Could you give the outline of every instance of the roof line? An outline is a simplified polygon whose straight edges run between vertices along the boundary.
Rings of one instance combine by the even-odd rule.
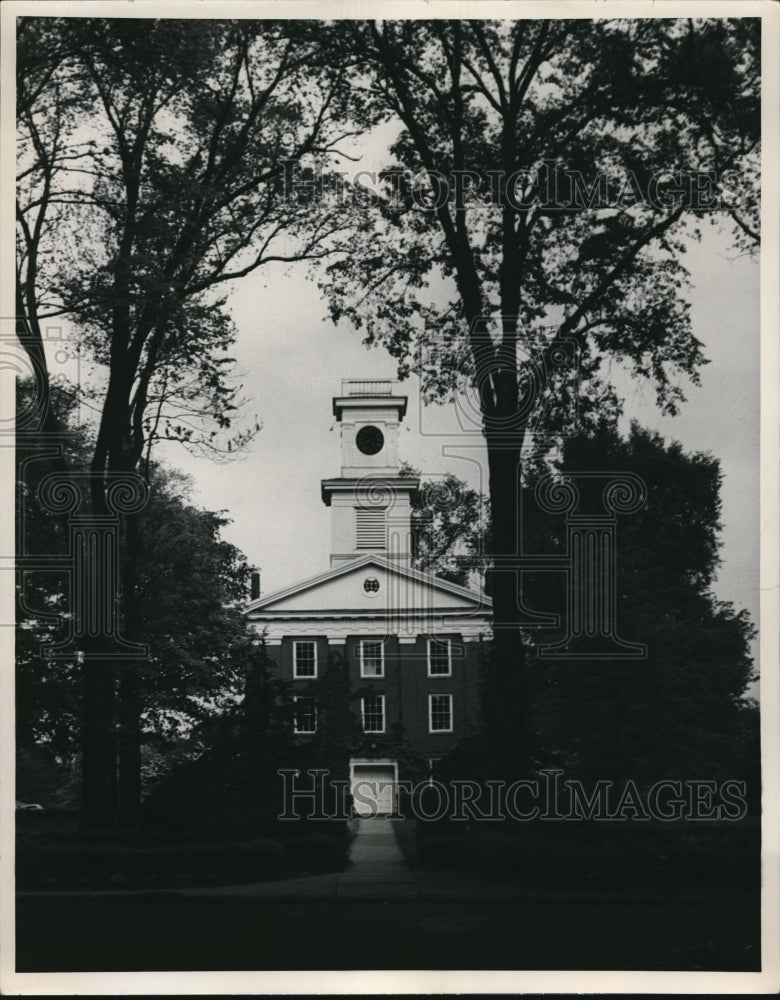
[[[267,604],[295,593],[301,593],[319,584],[339,577],[363,565],[374,564],[392,573],[405,576],[423,584],[449,592],[455,595],[477,600],[481,604],[491,607],[490,598],[481,591],[474,591],[410,567],[403,567],[381,556],[372,553],[362,556],[310,578],[304,579],[249,602],[243,613],[247,613],[259,609]]]

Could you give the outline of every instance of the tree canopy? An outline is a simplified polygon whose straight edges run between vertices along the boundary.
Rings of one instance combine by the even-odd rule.
[[[637,511],[618,518],[616,561],[616,625],[621,638],[646,645],[643,658],[562,659],[544,655],[544,647],[563,638],[568,630],[566,582],[562,572],[524,572],[522,589],[533,611],[558,617],[557,627],[523,629],[527,653],[531,771],[560,767],[571,780],[631,782],[645,789],[660,780],[744,781],[749,807],[758,809],[761,788],[758,707],[750,689],[757,679],[750,645],[756,634],[748,613],[713,595],[719,558],[721,472],[717,460],[707,454],[685,452],[681,446],[634,424],[626,436],[607,425],[569,439],[552,466],[557,483],[598,481],[598,487],[583,504],[597,510],[596,495],[604,484],[598,473],[641,475],[647,487],[645,503]],[[517,761],[500,753],[490,728],[499,709],[493,703],[505,693],[503,677],[496,678],[494,656],[489,649],[483,665],[481,731],[465,739],[443,765],[443,774],[460,778],[517,777]],[[535,489],[551,467],[528,469],[523,492],[523,551],[560,557],[568,550],[566,519],[541,508],[535,501]]]
[[[179,735],[216,716],[243,696],[251,642],[241,610],[248,594],[250,569],[242,553],[220,536],[228,521],[224,514],[201,509],[190,501],[191,484],[182,475],[155,464],[150,471],[153,488],[142,520],[138,602],[142,632],[150,651],[141,671],[142,739],[174,743]],[[61,635],[72,603],[68,573],[53,569],[24,571],[18,589],[17,647],[17,745],[28,750],[40,745],[61,761],[72,762],[80,751],[81,690],[79,665],[75,659],[47,657]],[[20,552],[48,557],[67,555],[69,540],[66,518],[45,512],[36,501],[36,492],[48,471],[46,459],[20,449],[18,487]],[[69,463],[74,472],[89,459],[89,431],[70,420]],[[18,401],[21,408],[32,388],[21,384]],[[68,397],[56,400],[59,413],[68,413]]]
[[[412,565],[421,571],[430,572],[446,580],[466,587],[470,581],[481,587],[483,580],[474,578],[475,570],[485,569],[480,563],[480,558],[489,547],[487,542],[488,530],[487,504],[485,498],[452,473],[447,473],[440,477],[424,481],[420,489],[411,498]],[[400,475],[410,477],[420,477],[421,471],[403,462]]]
[[[98,372],[81,391],[99,413],[87,478],[92,516],[110,515],[109,495],[117,476],[148,477],[154,442],[167,438],[223,456],[249,441],[260,425],[235,426],[243,396],[230,352],[236,334],[225,297],[228,285],[265,264],[315,258],[325,254],[343,222],[336,213],[312,213],[285,197],[284,161],[307,155],[326,156],[361,117],[341,69],[323,60],[320,43],[278,21],[87,18],[20,18],[18,34],[17,101],[19,163],[17,189],[17,333],[34,369],[42,402],[41,430],[57,433],[64,418],[55,412],[44,343],[47,322],[61,315],[77,326],[79,349]],[[83,740],[86,823],[110,823],[118,805],[130,823],[137,814],[139,795],[139,662],[117,666],[104,635],[85,642]],[[141,643],[140,518],[131,514],[125,520],[116,601],[126,640]],[[103,720],[112,719],[117,696],[122,716],[119,741]],[[84,588],[94,594],[105,590],[105,580],[85,580]],[[118,753],[120,781],[113,789]]]
[[[542,19],[347,22],[334,31],[332,46],[361,67],[357,80],[385,118],[400,129],[381,181],[367,198],[354,189],[362,210],[343,255],[330,263],[322,281],[334,320],[346,319],[397,358],[400,378],[417,372],[427,399],[453,399],[474,413],[474,430],[483,432],[487,447],[493,558],[489,573],[503,714],[511,690],[513,726],[506,729],[506,752],[527,760],[525,678],[517,568],[522,471],[530,445],[544,445],[617,413],[620,403],[604,364],[613,359],[653,385],[662,410],[674,414],[683,399],[682,378],[697,384],[704,350],[691,325],[684,252],[705,218],[727,224],[742,245],[757,242],[755,181],[760,127],[760,21],[753,19]]]
[[[462,391],[464,378],[476,382],[486,417],[516,414],[515,430],[527,427],[528,408],[521,405],[523,359],[550,358],[555,345],[575,341],[588,399],[601,392],[600,364],[607,355],[625,359],[636,373],[654,381],[661,405],[672,412],[682,398],[675,375],[695,376],[704,356],[692,330],[685,296],[684,239],[704,217],[733,221],[738,239],[757,229],[755,213],[756,192],[751,173],[757,162],[759,122],[758,22],[750,19],[539,20],[351,23],[340,27],[341,44],[362,59],[366,89],[386,117],[401,128],[382,178],[361,205],[362,219],[345,255],[329,265],[325,284],[334,318],[348,317],[373,342],[383,343],[398,360],[401,377],[415,370],[433,399]]]
[[[226,284],[269,262],[321,256],[339,222],[331,213],[312,217],[283,196],[284,161],[310,154],[323,156],[343,138],[350,96],[337,72],[323,68],[316,44],[295,38],[274,22],[72,18],[29,18],[19,21],[17,73],[20,163],[17,200],[19,315],[24,344],[39,345],[45,320],[64,314],[79,324],[81,344],[108,373],[108,386],[98,391],[103,412],[96,447],[96,469],[119,461],[107,453],[120,445],[132,466],[156,438],[171,438],[204,447],[227,447],[217,433],[232,426],[240,390],[230,376],[229,350],[235,333],[225,301]],[[203,433],[195,416],[208,419]]]
[[[667,443],[658,435],[634,425],[625,438],[609,427],[568,440],[556,465],[562,479],[582,473],[625,472],[641,476],[647,487],[646,501],[638,511],[618,518],[616,559],[617,629],[622,639],[644,643],[647,656],[634,660],[557,660],[537,657],[539,647],[555,639],[555,630],[532,632],[532,718],[540,753],[554,755],[569,771],[591,777],[652,781],[667,777],[754,778],[749,742],[750,684],[756,680],[750,646],[755,632],[748,613],[713,596],[719,558],[721,472],[718,461],[708,454],[686,453],[678,442]],[[529,501],[525,536],[529,551],[561,552],[566,548],[564,519],[540,512]],[[540,573],[527,582],[535,609],[560,613],[566,601],[558,574]],[[535,477],[530,477],[526,493],[532,495]]]

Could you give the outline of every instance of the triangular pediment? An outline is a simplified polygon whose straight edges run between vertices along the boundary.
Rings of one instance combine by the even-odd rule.
[[[487,596],[392,562],[375,555],[368,555],[259,598],[249,604],[246,611],[250,618],[261,618],[266,614],[353,612],[359,614],[375,615],[407,609],[416,612],[427,609],[442,612],[490,612],[491,604]]]

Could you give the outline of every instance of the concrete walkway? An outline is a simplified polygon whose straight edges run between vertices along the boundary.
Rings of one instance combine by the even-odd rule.
[[[338,876],[336,896],[340,898],[409,898],[418,896],[417,884],[402,855],[395,837],[390,819],[381,816],[369,819],[358,819],[350,854],[350,866]]]

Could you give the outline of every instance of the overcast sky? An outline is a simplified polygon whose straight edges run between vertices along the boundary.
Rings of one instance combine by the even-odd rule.
[[[175,446],[166,452],[171,462],[195,476],[198,501],[207,507],[227,510],[233,522],[224,535],[244,551],[249,560],[262,568],[262,592],[266,593],[329,568],[329,512],[320,499],[320,479],[340,473],[339,427],[332,415],[331,402],[343,379],[395,377],[394,361],[382,350],[364,347],[359,333],[346,325],[332,326],[314,280],[303,265],[250,275],[236,290],[230,303],[240,333],[235,354],[246,374],[246,389],[253,399],[248,412],[257,413],[264,427],[243,457],[224,466],[190,456]],[[701,244],[693,247],[686,261],[695,285],[691,296],[693,328],[711,362],[703,370],[701,388],[691,386],[680,416],[666,419],[657,411],[651,386],[632,380],[626,397],[626,416],[681,442],[687,451],[708,451],[720,459],[723,472],[723,562],[715,588],[718,597],[747,608],[758,622],[759,508],[759,291],[757,263],[731,253],[725,240],[707,227]],[[454,405],[421,407],[415,378],[401,384],[411,403],[400,436],[400,456],[430,474],[452,472],[487,491],[485,453],[469,448],[470,461],[447,455],[446,450],[479,443],[478,435],[463,436]]]

